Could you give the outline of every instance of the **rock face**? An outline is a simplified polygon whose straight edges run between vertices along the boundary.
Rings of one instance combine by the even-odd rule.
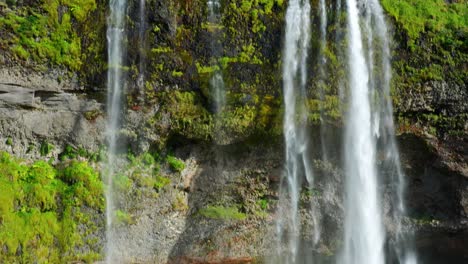
[[[441,263],[445,259],[455,263],[462,263],[468,261],[468,255],[460,248],[467,245],[466,234],[468,227],[468,206],[466,198],[468,190],[467,158],[466,153],[467,141],[455,141],[461,148],[454,148],[450,141],[440,142],[433,138],[422,138],[407,134],[399,137],[401,148],[403,164],[407,177],[407,192],[406,199],[410,217],[414,219],[416,235],[416,247],[424,263]],[[441,246],[442,241],[447,245]],[[448,147],[451,152],[446,152]]]
[[[176,155],[185,162],[186,168],[180,173],[171,174],[171,185],[160,192],[157,198],[148,197],[143,199],[127,197],[126,206],[133,217],[133,223],[118,227],[118,245],[124,253],[122,259],[144,263],[242,263],[244,261],[270,261],[276,255],[276,227],[278,200],[278,186],[280,177],[283,172],[283,155],[281,139],[277,141],[255,145],[247,143],[218,146],[194,143],[180,139],[170,146]],[[468,227],[467,209],[468,177],[458,167],[448,166],[440,151],[423,138],[410,134],[404,134],[398,137],[402,150],[402,162],[407,180],[406,202],[409,218],[404,220],[405,228],[415,231],[415,247],[423,263],[439,263],[443,259],[449,259],[457,263],[464,263],[468,259],[465,250]],[[332,162],[324,163],[319,159],[314,160],[316,187],[311,194],[301,193],[301,219],[303,234],[301,257],[313,255],[331,263],[339,252],[339,241],[342,234],[343,219],[342,174],[338,158],[331,157]],[[315,203],[320,211],[321,243],[312,247],[313,235],[309,210],[311,203]],[[387,243],[392,243],[392,215],[385,215],[386,228],[391,231]],[[246,217],[237,217],[226,212],[229,208],[235,207]],[[215,206],[220,208],[216,214],[208,214],[206,209]],[[381,187],[384,193],[391,187],[389,183]],[[388,201],[384,201],[384,208],[388,207]],[[443,240],[448,246],[439,245]]]
[[[99,145],[103,143],[103,134],[105,122],[103,114],[103,104],[86,96],[74,80],[65,80],[60,83],[57,79],[65,73],[53,72],[46,74],[41,74],[18,68],[1,68],[0,73],[0,148],[9,151],[18,156],[34,159],[40,158],[40,146],[45,142],[56,146],[50,155],[61,153],[66,145],[85,148],[91,151],[96,151]],[[6,143],[11,139],[11,144]]]

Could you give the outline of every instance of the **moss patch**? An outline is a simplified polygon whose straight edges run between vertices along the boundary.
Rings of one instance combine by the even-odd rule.
[[[19,261],[27,263],[33,262],[52,263],[75,261],[89,261],[96,260],[99,256],[95,243],[88,235],[96,231],[97,227],[86,212],[91,209],[100,212],[104,209],[103,189],[97,173],[85,162],[75,162],[63,164],[56,168],[52,167],[48,162],[40,161],[27,165],[5,153],[0,153],[0,245],[3,250],[0,256],[0,262],[11,263]],[[85,246],[91,248],[81,255],[75,252],[76,248]]]
[[[201,216],[213,219],[232,220],[242,220],[246,218],[246,214],[239,212],[239,209],[236,207],[211,206],[207,206],[207,207],[200,210],[199,213]]]

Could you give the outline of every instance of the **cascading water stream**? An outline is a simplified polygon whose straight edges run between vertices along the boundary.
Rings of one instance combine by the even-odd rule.
[[[370,98],[370,77],[368,65],[366,61],[363,46],[362,33],[360,27],[359,11],[356,0],[347,0],[348,16],[348,57],[350,97],[349,108],[345,128],[345,203],[345,224],[344,247],[341,263],[379,264],[384,263],[384,243],[385,235],[382,221],[380,199],[378,192],[378,180],[376,166],[376,148],[373,134]]]
[[[221,112],[225,104],[225,87],[224,80],[222,74],[219,69],[215,71],[210,81],[210,85],[212,92],[214,105],[213,105],[215,114],[219,114]],[[214,29],[216,26],[220,21],[220,15],[221,5],[219,0],[210,0],[207,2],[208,8],[208,21]],[[211,42],[211,55],[215,58],[219,57],[222,50],[222,47],[216,42],[219,40],[219,36],[215,35]],[[218,67],[218,63],[216,62],[214,67]]]
[[[327,16],[327,12],[325,0],[320,0],[319,3],[320,30],[320,47],[319,56],[318,63],[319,61],[318,78],[319,97],[322,104],[325,100],[326,88],[326,68],[327,60],[325,55],[327,43],[327,22],[328,24]],[[327,126],[325,122],[325,116],[324,109],[322,106],[320,109],[320,118],[321,122],[320,131],[320,135],[322,154],[322,158],[325,162],[329,160],[328,147]]]
[[[368,26],[369,31],[373,32],[373,26],[379,41],[378,51],[381,56],[380,72],[382,73],[380,77],[373,77],[374,90],[378,94],[372,98],[378,101],[374,103],[375,107],[373,112],[376,127],[378,142],[384,152],[383,168],[390,171],[389,180],[392,187],[392,194],[393,220],[396,226],[394,246],[398,262],[404,264],[416,264],[417,260],[412,243],[413,237],[410,231],[403,232],[402,227],[402,219],[406,214],[406,209],[404,201],[405,183],[403,171],[401,167],[400,158],[395,136],[395,128],[393,118],[393,110],[390,92],[391,68],[391,60],[389,32],[386,24],[382,8],[377,0],[368,0],[367,7],[368,16],[372,16]],[[375,55],[371,46],[369,58]],[[373,37],[373,35],[369,35],[368,38]],[[373,74],[377,75],[374,71]]]
[[[141,90],[144,86],[145,81],[146,63],[146,41],[145,34],[147,26],[146,23],[146,0],[140,0],[139,3],[139,20],[138,33],[139,49],[139,68],[138,66],[139,75],[137,81],[138,86]]]
[[[122,72],[123,58],[123,42],[125,35],[125,18],[126,0],[111,0],[109,4],[110,6],[110,14],[107,21],[108,27],[107,31],[108,51],[107,95],[107,108],[108,120],[106,128],[106,135],[108,139],[108,159],[105,171],[105,178],[107,179],[106,200],[106,263],[114,263],[119,262],[114,258],[115,252],[115,248],[112,228],[114,216],[113,189],[113,177],[115,169],[117,146],[117,136],[120,125],[121,101],[123,86],[123,76]]]
[[[285,44],[283,52],[283,88],[285,109],[283,130],[285,138],[286,162],[285,168],[286,172],[282,180],[280,190],[280,207],[279,212],[280,216],[277,223],[278,244],[278,255],[283,256],[280,263],[298,263],[300,225],[299,208],[300,188],[305,179],[312,185],[313,176],[310,162],[306,126],[307,116],[305,103],[307,75],[307,61],[310,38],[310,1],[291,0],[287,9],[286,16]],[[315,235],[319,236],[316,222],[314,223]],[[286,253],[282,252],[282,244],[287,245]]]
[[[388,175],[391,189],[391,200],[393,221],[396,225],[394,247],[398,263],[412,264],[417,262],[416,258],[411,246],[411,232],[403,233],[401,220],[405,213],[405,208],[403,199],[405,184],[395,137],[395,130],[393,120],[393,111],[390,93],[391,67],[390,62],[390,42],[382,8],[377,0],[363,1],[363,21],[364,35],[360,28],[358,3],[354,0],[347,0],[348,14],[348,60],[350,87],[350,107],[347,118],[345,141],[345,172],[346,176],[345,217],[345,243],[341,263],[384,263],[385,259],[384,245],[385,235],[382,220],[381,198],[378,194],[379,177],[388,176],[379,173],[386,171]],[[377,169],[376,153],[378,149],[384,154]]]

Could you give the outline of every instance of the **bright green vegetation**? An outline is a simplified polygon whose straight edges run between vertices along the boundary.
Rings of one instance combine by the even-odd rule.
[[[155,179],[154,185],[153,185],[154,187],[158,192],[163,189],[163,188],[171,183],[171,180],[169,178],[158,175],[157,175]]]
[[[2,152],[0,156],[0,246],[3,250],[0,256],[0,263],[15,263],[19,261],[23,263],[60,263],[74,261],[84,261],[89,262],[99,258],[99,250],[96,246],[96,241],[90,235],[98,229],[89,212],[93,211],[102,212],[104,207],[103,190],[101,182],[98,175],[90,165],[85,162],[78,162],[74,161],[60,165],[56,168],[43,161],[38,161],[29,165]],[[89,247],[89,252],[84,255],[77,253],[76,249],[81,247]]]
[[[269,200],[266,198],[262,198],[258,200],[257,203],[260,207],[263,210],[267,210],[269,206]]]
[[[115,213],[115,217],[117,224],[123,224],[128,225],[133,223],[134,222],[131,215],[121,210],[116,210]]]
[[[247,215],[241,212],[240,213],[238,208],[234,206],[230,207],[216,206],[211,206],[211,205],[204,208],[199,211],[200,215],[204,217],[213,219],[234,220],[241,220],[246,219]]]
[[[181,172],[185,169],[185,165],[183,161],[173,156],[169,155],[168,155],[166,159],[171,169],[175,171],[176,172]]]
[[[206,3],[202,1],[181,1],[171,9],[174,16],[184,19],[177,26],[174,38],[167,40],[167,31],[161,27],[155,27],[149,32],[150,38],[163,39],[159,42],[152,42],[148,58],[150,75],[145,86],[145,98],[141,99],[134,98],[137,94],[130,96],[129,105],[133,106],[139,102],[144,102],[150,108],[156,104],[161,105],[161,110],[148,124],[151,129],[160,131],[161,139],[157,144],[163,148],[167,138],[175,135],[196,140],[206,140],[233,141],[244,140],[252,136],[281,133],[281,107],[279,67],[281,44],[281,31],[285,6],[284,1],[274,0],[266,0],[222,1],[222,16],[219,24],[207,23]],[[213,74],[218,71],[222,72],[228,94],[226,107],[218,117],[212,110],[214,102],[210,84]],[[215,57],[208,49],[212,46],[211,41],[217,42],[222,50]],[[170,127],[162,127],[166,118],[170,123]],[[172,87],[177,85],[178,89],[160,89],[164,87]],[[226,134],[216,134],[216,131],[226,131]],[[135,72],[131,76],[139,76]]]
[[[213,118],[203,105],[202,102],[202,98],[197,94],[193,92],[184,92],[174,91],[169,94],[165,93],[160,94],[162,105],[171,116],[170,120],[173,131],[192,138],[203,138],[207,139],[212,132],[213,126]],[[152,121],[151,119],[152,125],[156,126],[160,124],[159,120],[162,116],[156,116]]]
[[[411,53],[407,55],[412,57],[410,59],[406,58],[402,61],[397,62],[395,68],[404,76],[404,82],[415,83],[419,83],[431,80],[445,80],[448,78],[460,83],[467,78],[466,73],[455,68],[467,63],[468,55],[462,50],[466,50],[467,46],[466,40],[468,32],[468,9],[466,4],[462,1],[455,3],[448,3],[443,0],[401,0],[397,1],[383,0],[382,2],[383,6],[390,16],[395,20],[400,36],[398,36],[403,45],[405,41]],[[404,53],[400,56],[407,56]]]
[[[49,155],[49,154],[54,148],[54,146],[48,142],[47,141],[43,141],[40,146],[40,151],[39,149],[41,156],[45,156]]]
[[[70,145],[66,145],[64,151],[58,156],[59,160],[63,161],[69,159],[74,159],[79,157],[86,158],[90,159],[91,160],[97,161],[98,157],[98,153],[94,154],[90,154],[87,150],[81,147],[77,148]]]
[[[77,24],[85,22],[89,14],[96,8],[96,4],[95,0],[41,0],[37,5],[20,7],[16,9],[6,9],[0,17],[0,27],[6,29],[0,41],[0,47],[11,50],[17,59],[30,60],[41,63],[51,62],[52,64],[65,66],[72,70],[79,70],[82,64],[81,55],[82,49],[81,44],[81,37],[76,28]]]
[[[400,24],[407,32],[411,43],[418,39],[421,33],[433,32],[440,33],[438,40],[451,42],[456,40],[450,38],[459,31],[467,32],[468,18],[466,2],[462,0],[457,3],[448,3],[444,0],[381,0],[382,4],[388,13],[395,18],[396,22]]]
[[[209,111],[205,101],[198,93],[192,92],[186,92],[174,91],[169,94],[165,92],[159,94],[161,105],[163,110],[170,115],[170,123],[172,132],[190,139],[209,140],[216,138],[215,131],[215,126],[222,131],[226,131],[230,134],[221,135],[230,140],[245,139],[251,136],[260,135],[277,135],[281,133],[281,123],[282,117],[281,100],[270,95],[266,95],[261,97],[254,93],[227,93],[228,105],[222,113],[217,117]],[[162,124],[161,120],[162,116],[158,113],[154,118],[149,121],[149,125],[156,127],[159,131],[164,132],[164,128],[158,128],[158,125]]]
[[[441,89],[440,86],[445,83],[450,87],[465,87],[468,79],[468,73],[465,69],[468,58],[467,48],[468,26],[468,7],[465,1],[453,1],[454,3],[442,0],[401,0],[395,1],[383,0],[382,5],[394,22],[396,30],[394,39],[401,45],[395,54],[394,59],[393,97],[397,110],[406,107],[400,98],[414,97],[426,93],[425,86],[434,89]],[[463,124],[467,122],[467,116],[463,113],[459,113],[449,110],[450,115],[440,114],[445,111],[436,107],[431,107],[424,113],[415,112],[403,113],[400,118],[428,129],[433,134],[441,133],[456,134],[463,133]],[[452,89],[451,96],[457,97],[456,89]]]
[[[88,111],[83,114],[86,120],[91,121],[91,122],[96,120],[98,117],[102,115],[101,111],[97,110],[90,110],[92,111]]]
[[[158,154],[153,154],[146,152],[136,156],[132,154],[128,154],[127,157],[129,162],[123,171],[116,175],[113,182],[115,190],[119,193],[123,194],[124,204],[129,204],[125,201],[126,197],[131,197],[131,199],[138,199],[144,196],[149,197],[157,197],[160,192],[168,185],[171,183],[171,179],[160,173],[160,158]],[[175,157],[169,156],[166,160],[171,168],[175,171],[178,172],[175,168],[182,170],[185,166],[183,162]],[[122,208],[129,211],[132,208]],[[126,207],[123,204],[122,207]],[[172,163],[169,162],[170,159]]]

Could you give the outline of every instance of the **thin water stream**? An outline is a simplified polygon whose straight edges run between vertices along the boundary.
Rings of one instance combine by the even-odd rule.
[[[286,11],[286,20],[285,41],[283,53],[283,88],[285,111],[283,129],[285,140],[286,161],[285,166],[285,174],[282,179],[280,194],[280,216],[276,226],[279,239],[278,254],[282,256],[281,263],[298,263],[298,256],[300,244],[300,236],[301,228],[299,212],[299,202],[302,182],[306,181],[310,184],[314,183],[309,156],[309,144],[306,126],[307,116],[305,100],[306,96],[308,50],[310,43],[310,17],[311,7],[309,1],[291,0]],[[319,230],[315,224],[316,230],[315,234],[319,236]],[[283,244],[286,248],[286,253],[282,248]]]
[[[111,0],[109,4],[110,12],[107,22],[108,60],[107,87],[107,115],[108,117],[106,129],[106,133],[108,144],[108,160],[104,171],[104,175],[107,180],[106,184],[107,186],[105,194],[106,202],[106,263],[116,263],[119,261],[115,257],[114,233],[112,229],[114,218],[114,204],[113,181],[114,176],[117,150],[117,142],[122,110],[122,106],[123,74],[122,70],[123,62],[123,43],[125,36],[125,18],[126,0]]]
[[[221,54],[222,50],[222,46],[218,42],[220,37],[216,29],[220,22],[221,10],[221,4],[219,0],[210,0],[207,2],[208,8],[208,21],[214,29],[214,36],[211,42],[211,55],[216,61]],[[216,114],[220,113],[224,107],[226,103],[225,87],[224,80],[222,74],[220,70],[215,70],[215,71],[210,81],[210,85],[213,97],[213,107]],[[215,68],[220,66],[217,61],[213,63]]]
[[[137,81],[138,86],[140,90],[144,88],[145,81],[146,63],[146,50],[147,50],[145,33],[147,28],[146,17],[146,0],[139,0],[139,23],[138,30],[139,52],[139,64],[138,69],[139,75]]]

